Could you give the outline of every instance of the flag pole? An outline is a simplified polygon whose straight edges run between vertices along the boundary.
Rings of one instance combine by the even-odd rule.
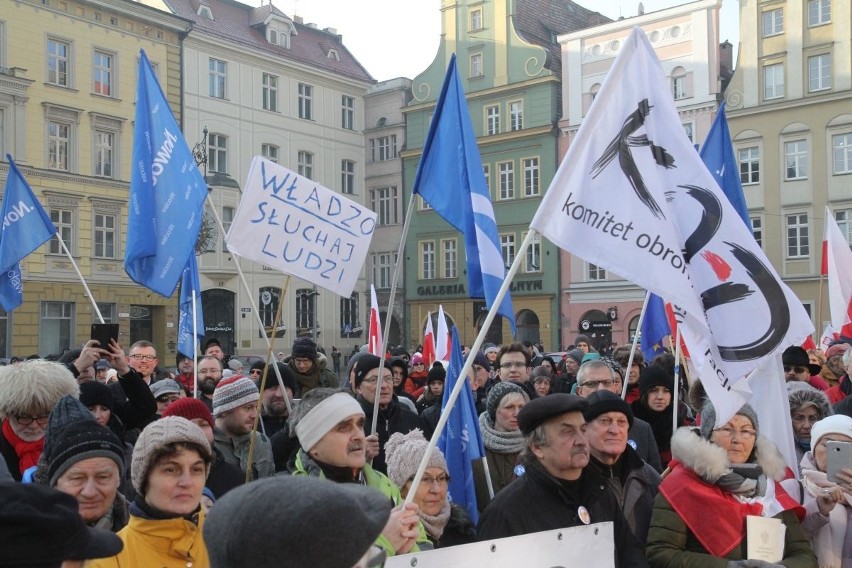
[[[672,432],[676,431],[678,427],[678,402],[680,390],[680,374],[681,364],[680,360],[681,354],[681,326],[678,324],[676,334],[675,360],[674,375],[673,410],[673,428]]]
[[[262,336],[269,348],[272,349],[274,341],[270,341],[265,329],[256,304],[255,304],[252,291],[248,284],[241,267],[238,255],[231,253],[234,258],[234,263],[240,279],[246,292],[251,308],[257,319]],[[224,227],[209,193],[208,192],[207,200],[217,226],[224,239],[225,235]],[[283,380],[276,364],[273,368],[282,391],[284,390]],[[289,412],[291,409],[289,398],[285,396],[285,403]],[[273,340],[275,334],[273,332]]]
[[[621,398],[625,400],[629,384],[629,378],[639,337],[641,333],[642,322],[643,322],[651,292],[646,290],[645,296],[638,320],[636,331],[634,335],[628,361],[628,363],[623,382]]]
[[[517,254],[496,295],[462,368],[459,374],[466,379],[457,381],[443,410],[412,482],[412,487],[418,486],[424,474],[432,452],[436,446],[442,431],[446,425],[451,411],[457,400],[462,387],[467,385],[466,377],[472,367],[476,354],[480,349],[483,343],[503,299],[508,292],[512,281],[519,268],[521,263],[525,257],[525,253],[533,239],[538,233],[534,229],[530,229],[523,241]],[[411,503],[415,492],[410,490],[405,500],[405,504]]]
[[[494,493],[493,484],[490,475],[490,469],[487,460],[487,458],[484,454],[481,459],[483,466],[487,487],[489,493],[489,497],[492,501],[494,498]]]
[[[200,291],[192,290],[192,308],[193,330],[193,397],[198,398],[198,381],[197,370],[199,339],[198,341],[196,292],[200,294]],[[193,282],[198,278],[192,278]]]
[[[395,296],[399,276],[403,262],[400,261],[403,257],[406,242],[411,220],[413,215],[415,195],[416,194],[412,193],[409,202],[405,217],[399,246],[397,254],[397,259],[392,276],[388,302],[387,314],[385,323],[387,324],[392,316]],[[384,364],[380,364],[377,384],[378,386],[374,398],[373,412],[370,433],[376,433],[379,407],[380,391],[383,385]],[[387,329],[383,328],[382,346],[380,357],[383,363],[387,347],[389,334]],[[380,323],[381,321],[380,314],[376,314]]]
[[[60,244],[64,252],[70,261],[82,283],[87,296],[90,300],[94,311],[100,323],[105,323],[101,313],[96,303],[88,286],[83,277],[79,268],[59,233],[58,232],[54,235]]]

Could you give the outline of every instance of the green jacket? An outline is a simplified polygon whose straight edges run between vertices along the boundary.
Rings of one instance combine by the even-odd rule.
[[[373,470],[369,464],[365,464],[362,472],[364,484],[379,491],[384,495],[390,498],[394,507],[404,503],[399,488],[386,476],[380,472]],[[298,450],[291,474],[296,475],[314,476],[324,478],[324,474],[319,467],[303,450]],[[419,523],[419,535],[413,548],[410,552],[417,552],[434,549],[421,522]],[[384,549],[389,557],[395,555],[396,551],[390,541],[381,533],[374,544]]]

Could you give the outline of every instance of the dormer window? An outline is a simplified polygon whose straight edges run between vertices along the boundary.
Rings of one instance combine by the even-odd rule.
[[[198,15],[212,21],[213,17],[212,11],[209,6],[204,5],[200,5],[197,11],[197,15]]]
[[[332,59],[336,60],[334,61],[338,61],[340,60],[339,55],[336,49],[330,49],[327,54],[327,58]]]
[[[275,28],[270,28],[267,32],[267,38],[269,43],[276,44],[276,46],[279,42],[278,36],[278,32]]]

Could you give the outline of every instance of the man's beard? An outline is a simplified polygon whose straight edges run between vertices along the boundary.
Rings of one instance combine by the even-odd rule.
[[[212,396],[214,393],[217,383],[214,379],[206,379],[201,382],[199,386],[199,390],[205,395]]]

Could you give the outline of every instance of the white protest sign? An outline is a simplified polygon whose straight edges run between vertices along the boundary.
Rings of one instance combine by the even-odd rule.
[[[376,222],[376,214],[363,206],[285,168],[261,157],[255,157],[249,171],[239,206],[226,238],[227,248],[233,253],[303,279],[345,297],[351,295],[365,259]]]
[[[473,566],[487,566],[491,568],[558,568],[566,566],[580,566],[600,568],[609,568],[615,565],[613,526],[611,522],[546,531],[513,537],[391,557],[383,564],[387,568],[467,568]]]

